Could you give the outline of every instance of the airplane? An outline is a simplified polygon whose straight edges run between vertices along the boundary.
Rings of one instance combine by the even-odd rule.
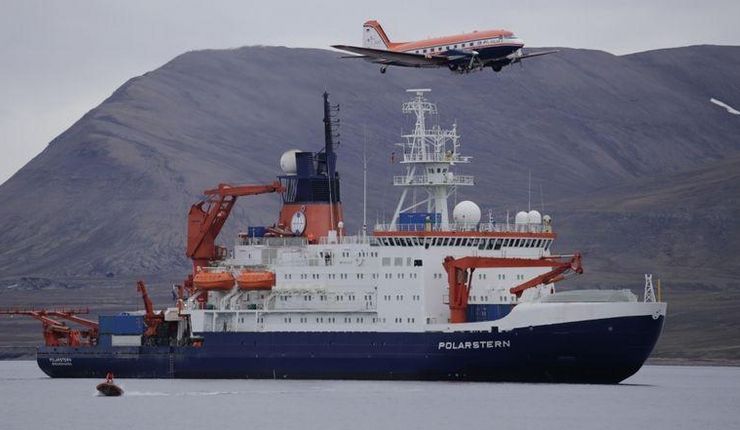
[[[357,58],[381,65],[380,72],[384,74],[389,66],[428,68],[448,67],[452,72],[461,74],[482,70],[489,66],[493,71],[498,72],[505,66],[521,62],[523,59],[555,53],[559,50],[539,51],[525,54],[522,50],[524,42],[510,31],[500,30],[476,31],[469,33],[409,42],[391,42],[378,21],[370,20],[363,24],[363,46],[332,45],[333,48],[360,55],[343,56],[342,58]]]

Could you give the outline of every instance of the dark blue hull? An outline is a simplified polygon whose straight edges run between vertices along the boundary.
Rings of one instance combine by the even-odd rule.
[[[639,316],[597,320],[518,329],[507,332],[405,333],[371,332],[273,332],[251,333],[204,333],[202,347],[40,347],[37,356],[38,365],[48,376],[102,378],[110,371],[118,378],[280,378],[303,379],[387,379],[617,383],[634,374],[643,364],[651,352],[661,332],[664,317]]]

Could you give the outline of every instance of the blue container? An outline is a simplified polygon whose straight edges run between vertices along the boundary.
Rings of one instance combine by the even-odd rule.
[[[423,227],[425,223],[438,224],[442,222],[442,214],[433,212],[403,212],[398,217],[398,223],[404,225],[411,224]],[[423,228],[412,227],[409,229],[418,230],[423,230]]]
[[[248,237],[264,237],[267,231],[266,227],[262,226],[255,226],[253,227],[248,227]]]
[[[143,333],[145,328],[143,315],[113,315],[111,316],[100,316],[99,319],[100,334],[125,335],[138,335]]]

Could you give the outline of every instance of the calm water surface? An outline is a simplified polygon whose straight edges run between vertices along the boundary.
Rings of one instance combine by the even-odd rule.
[[[224,380],[119,380],[126,394],[119,398],[97,397],[95,389],[98,379],[49,379],[30,361],[8,361],[0,363],[0,429],[168,429],[173,428],[198,430],[245,429],[565,429],[740,429],[740,367],[647,366],[623,384],[615,386],[485,383],[353,381]]]

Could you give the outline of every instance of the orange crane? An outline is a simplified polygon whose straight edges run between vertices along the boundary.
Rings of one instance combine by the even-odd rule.
[[[144,321],[147,327],[144,335],[148,337],[152,337],[156,335],[159,327],[164,321],[164,314],[161,310],[158,314],[154,312],[153,304],[150,298],[146,287],[143,281],[137,281],[137,290],[141,295],[144,303],[145,309]]]
[[[56,310],[34,309],[4,309],[0,310],[0,314],[11,315],[20,315],[29,316],[40,321],[43,327],[43,334],[46,346],[72,346],[91,345],[98,341],[99,327],[98,323],[77,316],[77,314],[86,314],[90,311],[86,309],[68,309]],[[85,330],[72,329],[63,322],[52,318],[52,317],[67,320],[85,326]]]
[[[552,256],[535,259],[492,257],[464,257],[459,259],[449,256],[445,258],[443,265],[448,275],[450,319],[451,323],[461,323],[467,321],[467,308],[473,273],[477,268],[518,268],[551,267],[551,270],[530,280],[511,288],[510,292],[518,297],[527,289],[543,284],[547,284],[561,281],[570,273],[579,274],[583,273],[580,253],[569,256]]]
[[[225,257],[225,248],[215,246],[215,241],[231,212],[238,197],[270,193],[281,192],[285,190],[278,180],[268,185],[248,185],[234,186],[227,184],[219,184],[218,188],[204,191],[206,198],[191,206],[188,216],[188,234],[186,254],[193,262],[193,276],[196,272],[198,267],[208,266],[210,261]]]

